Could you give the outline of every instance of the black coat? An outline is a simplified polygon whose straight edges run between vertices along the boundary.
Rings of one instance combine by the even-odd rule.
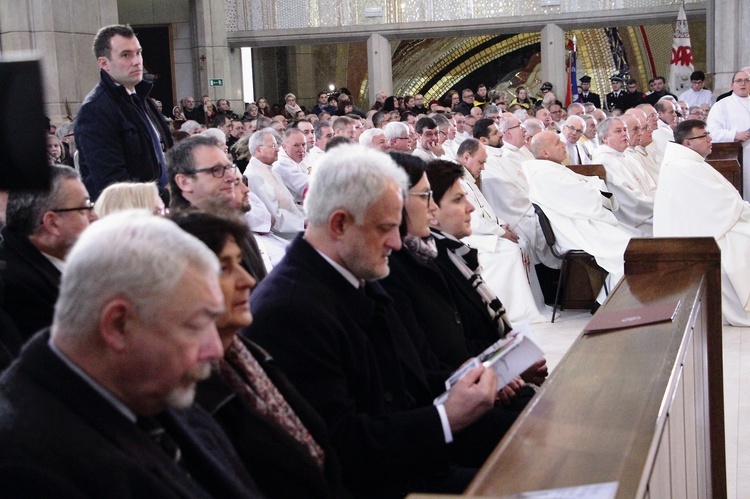
[[[594,104],[597,108],[601,108],[601,102],[599,94],[594,93],[590,91],[586,97],[581,93],[578,98],[576,102],[583,103],[590,103]]]
[[[123,86],[117,85],[105,71],[101,70],[101,81],[84,99],[75,122],[75,139],[79,154],[79,165],[82,178],[92,200],[96,199],[104,188],[113,183],[125,181],[144,182],[156,181],[162,192],[166,186],[166,171],[158,159],[151,133],[151,124],[144,113],[135,104]],[[151,117],[151,121],[158,124],[158,133],[168,149],[173,143],[168,125],[149,97],[152,84],[144,80],[135,86],[136,94],[145,104],[145,109]]]
[[[60,271],[32,244],[27,236],[4,227],[1,232],[4,239],[0,251],[0,260],[5,261],[6,265],[0,272],[0,277],[4,285],[4,302],[2,306],[16,325],[21,336],[20,340],[25,343],[35,332],[51,325],[56,301],[58,297],[61,275]],[[17,356],[20,345],[5,345]]]
[[[326,454],[324,471],[321,471],[307,451],[299,443],[257,411],[214,372],[210,378],[197,386],[196,401],[209,412],[225,431],[232,442],[246,467],[251,473],[262,492],[270,497],[289,498],[332,498],[349,496],[341,483],[338,459],[331,445],[322,419],[298,393],[268,354],[249,340],[241,338],[273,383]]]
[[[107,401],[82,378],[73,372],[48,346],[49,332],[37,335],[29,342],[19,358],[0,378],[0,480],[3,497],[138,498],[261,497],[223,432],[204,411],[195,406],[182,411],[167,410],[156,417],[182,450],[184,463],[192,479],[148,435]]]
[[[285,257],[251,294],[251,307],[254,317],[253,324],[244,333],[272,355],[297,389],[324,419],[341,462],[344,484],[357,496],[397,496],[430,482],[431,477],[447,469],[449,455],[438,412],[431,402],[438,390],[431,389],[416,349],[393,311],[390,298],[377,283],[368,283],[369,296],[355,288],[299,235],[289,246]]]

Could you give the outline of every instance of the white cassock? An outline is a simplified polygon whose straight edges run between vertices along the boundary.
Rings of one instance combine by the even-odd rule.
[[[641,180],[646,189],[647,194],[654,195],[656,188],[656,182],[651,172],[653,161],[648,155],[647,151],[643,148],[638,149],[638,146],[629,146],[623,153],[628,160],[630,164],[634,167],[639,179]]]
[[[704,103],[710,106],[713,104],[713,96],[711,91],[704,88],[697,92],[690,88],[678,96],[678,100],[683,101],[687,103],[689,107],[695,106],[699,106]]]
[[[317,164],[322,158],[325,153],[322,149],[315,145],[310,151],[308,151],[305,157],[305,163],[311,172]]]
[[[563,252],[572,249],[581,249],[592,255],[600,266],[608,272],[607,285],[610,291],[624,274],[624,252],[629,241],[633,235],[628,228],[620,223],[608,207],[616,208],[616,200],[607,198],[601,194],[606,188],[604,182],[597,177],[590,177],[579,175],[561,164],[546,160],[525,161],[523,167],[529,182],[529,195],[530,201],[539,205],[550,220],[557,240],[557,245]]]
[[[736,132],[750,130],[750,97],[742,98],[734,94],[717,102],[710,110],[706,121],[708,130],[711,134],[712,142],[734,142]],[[742,143],[743,149],[743,191],[745,200],[750,200],[750,139]]]
[[[300,231],[304,230],[305,216],[302,208],[295,203],[291,194],[277,173],[273,172],[270,167],[254,157],[250,160],[244,174],[248,181],[248,185],[250,189],[260,200],[275,220],[271,230],[275,234],[285,239],[292,240]]]
[[[566,147],[569,162],[566,164],[577,165],[583,165],[592,164],[592,156],[579,140],[574,145],[568,142],[562,134],[560,138]]]
[[[308,166],[304,162],[298,163],[288,156],[282,147],[279,151],[277,160],[273,165],[273,170],[282,180],[284,184],[292,195],[295,202],[301,204],[304,192],[307,187],[309,180]]]
[[[596,151],[593,157],[593,164],[603,164],[606,172],[606,185],[617,201],[619,208],[614,214],[621,223],[635,229],[637,234],[644,237],[651,237],[653,233],[653,192],[646,182],[638,165],[621,153],[603,144]]]
[[[418,143],[415,149],[412,153],[412,155],[416,156],[423,160],[423,161],[428,162],[439,159],[441,159],[431,151],[426,150],[422,147],[420,143]]]
[[[658,237],[686,237],[709,236],[715,238],[721,251],[722,283],[722,309],[726,322],[736,326],[750,326],[750,204],[742,199],[736,189],[726,178],[705,162],[702,156],[689,148],[671,143],[668,147],[656,196],[654,219],[654,235]]]
[[[650,178],[649,183],[653,183],[654,187],[658,184],[660,164],[656,162],[654,158],[644,146],[639,145],[634,147],[629,147],[625,152],[626,156],[636,160],[644,169]]]
[[[460,182],[467,193],[467,198],[475,208],[471,215],[472,235],[462,239],[464,243],[478,250],[478,256],[482,278],[503,303],[511,321],[526,321],[530,323],[545,322],[551,320],[551,310],[544,303],[544,298],[535,271],[530,265],[522,246],[502,237],[506,232],[501,226],[504,222],[498,218],[478,188],[470,173],[464,167],[464,176]]]
[[[669,125],[668,125],[660,119],[658,122],[657,130],[653,131],[652,135],[653,141],[645,148],[653,158],[657,165],[661,165],[667,144],[674,141],[673,131]]]
[[[285,254],[289,241],[281,238],[271,233],[272,216],[260,199],[252,191],[248,193],[248,197],[251,208],[248,212],[244,214],[245,220],[253,235],[259,248],[267,272],[270,272],[273,267],[278,264]]]
[[[524,240],[524,247],[528,251],[532,266],[541,263],[550,268],[560,268],[560,260],[554,257],[546,243],[528,194],[528,183],[522,167],[523,160],[523,148],[517,152],[511,149],[509,144],[504,144],[502,151],[502,157],[494,157],[491,162],[489,155],[482,177],[482,193],[491,208],[515,232]]]

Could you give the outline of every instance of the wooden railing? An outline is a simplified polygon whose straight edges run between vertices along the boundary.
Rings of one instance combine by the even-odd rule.
[[[713,238],[674,239],[633,239],[625,252],[626,274],[597,313],[634,308],[666,300],[681,300],[681,306],[672,322],[619,330],[614,332],[579,337],[477,475],[465,495],[496,497],[530,491],[617,482],[617,498],[681,498],[726,497],[726,478],[723,401],[720,253]]]

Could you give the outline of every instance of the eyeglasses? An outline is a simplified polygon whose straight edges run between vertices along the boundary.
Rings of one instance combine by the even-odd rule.
[[[525,130],[525,127],[522,125],[524,124],[519,124],[514,126],[506,128],[506,132],[512,130],[516,128],[520,128],[524,130]]]
[[[585,131],[582,129],[578,129],[574,127],[569,125],[565,125],[565,127],[569,129],[572,132],[577,134],[581,134]]]
[[[418,196],[426,200],[428,206],[432,198],[433,190],[428,190],[430,191],[422,192],[409,192],[408,194],[412,196]]]
[[[410,138],[408,137],[396,137],[395,140],[410,140]]]
[[[210,172],[213,177],[218,178],[223,178],[227,170],[233,170],[237,167],[233,165],[218,165],[211,167],[203,168],[194,170],[191,174],[194,174],[206,172]]]
[[[702,135],[691,137],[686,138],[683,140],[691,140],[702,139],[708,137],[710,137],[710,133],[708,132],[707,132]]]
[[[733,80],[733,83],[737,83],[746,84],[750,83],[750,79],[746,78],[744,79],[737,79]]]
[[[95,205],[91,200],[87,200],[84,206],[70,208],[54,209],[48,210],[55,213],[59,213],[79,211],[92,211]]]
[[[170,214],[170,212],[169,208],[164,207],[166,208],[156,207],[158,208],[154,208],[153,213],[155,215],[162,216],[166,216]]]

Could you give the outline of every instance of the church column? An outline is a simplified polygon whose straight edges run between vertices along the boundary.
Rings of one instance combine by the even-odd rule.
[[[77,0],[73,2],[59,2],[52,0],[41,0],[30,2],[19,2],[15,0],[0,0],[0,50],[5,56],[14,51],[33,50],[42,55],[43,86],[47,112],[53,124],[65,121],[68,114],[75,115],[83,98],[99,82],[99,71],[92,49],[95,34],[102,26],[118,23],[117,0]]]
[[[369,100],[371,106],[375,103],[377,92],[384,91],[388,95],[393,95],[391,48],[390,43],[386,38],[378,34],[374,34],[369,37],[367,42],[368,64],[368,78]]]
[[[195,84],[195,97],[197,101],[201,95],[209,95],[214,103],[219,99],[224,98],[229,100],[232,109],[239,114],[244,112],[242,89],[241,64],[241,50],[229,50],[227,39],[227,33],[224,6],[224,0],[193,0],[192,4],[194,21],[194,47],[196,58],[200,62]],[[210,86],[210,80],[221,79],[223,86]]]
[[[708,13],[709,17],[713,15],[712,23],[708,23],[709,27],[708,36],[713,36],[713,57],[714,67],[708,69],[715,73],[714,80],[714,94],[717,95],[729,90],[733,73],[742,67],[750,65],[750,5],[745,0],[713,0],[713,11]],[[713,32],[709,28],[713,27]]]
[[[566,57],[565,31],[555,24],[548,24],[541,30],[541,77],[542,81],[550,81],[553,85],[553,91],[560,101],[564,101],[567,78],[565,63]]]
[[[288,88],[281,88],[279,93],[285,94],[289,92],[296,94],[298,105],[304,105],[309,111],[313,108],[317,102],[317,92],[320,90],[316,88],[314,56],[311,45],[297,45],[289,48],[288,64],[289,84]]]

